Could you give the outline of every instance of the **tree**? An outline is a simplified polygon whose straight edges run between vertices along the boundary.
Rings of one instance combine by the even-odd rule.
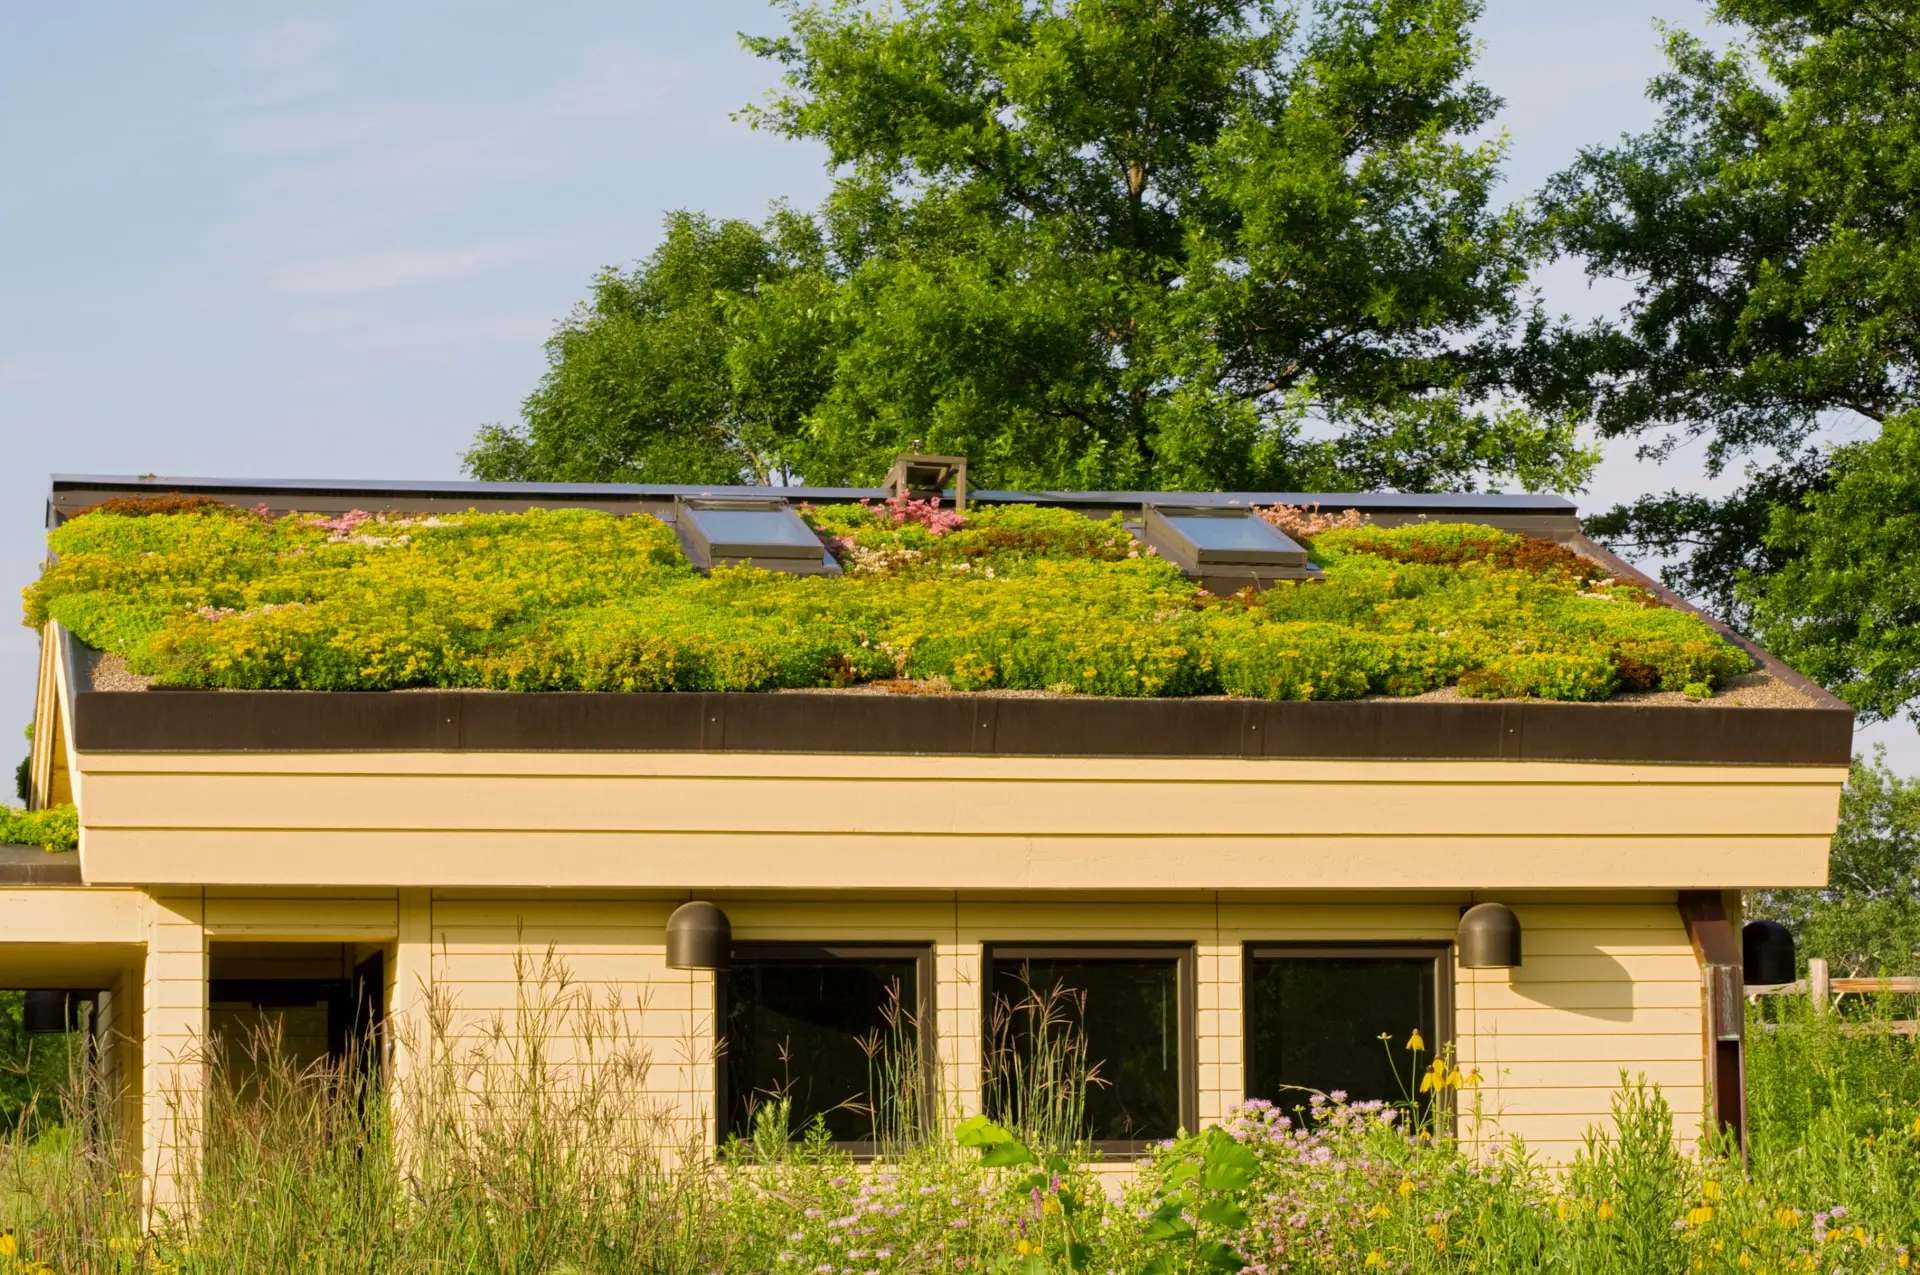
[[[1920,244],[1912,232],[1920,125],[1920,10],[1900,0],[1717,0],[1714,17],[1742,28],[1746,40],[1719,54],[1684,32],[1668,34],[1669,69],[1649,90],[1664,114],[1652,132],[1588,151],[1550,184],[1541,203],[1544,227],[1560,251],[1583,258],[1591,275],[1630,281],[1634,298],[1617,321],[1582,330],[1540,328],[1521,378],[1537,402],[1566,411],[1587,410],[1605,437],[1640,437],[1648,454],[1664,458],[1683,440],[1704,439],[1709,473],[1747,466],[1746,486],[1718,502],[1680,491],[1646,497],[1588,523],[1619,548],[1679,556],[1667,578],[1740,623],[1759,622],[1764,640],[1806,654],[1786,584],[1827,522],[1777,521],[1777,511],[1815,507],[1848,461],[1822,443],[1830,430],[1877,430],[1916,405],[1920,323]]]
[[[827,370],[821,329],[810,323],[781,323],[792,308],[773,301],[816,295],[823,286],[821,246],[809,219],[778,211],[765,227],[680,213],[669,216],[663,244],[635,272],[602,271],[590,299],[563,323],[547,345],[549,372],[524,405],[521,427],[485,426],[465,457],[465,469],[479,480],[597,481],[730,483],[745,475],[762,485],[791,473],[797,421],[818,396]]]
[[[1920,968],[1920,778],[1901,779],[1888,769],[1881,751],[1870,761],[1856,756],[1842,800],[1838,827],[1831,851],[1828,887],[1817,889],[1759,891],[1749,901],[1749,914],[1781,920],[1795,931],[1806,955],[1825,957],[1844,977],[1907,974]]]
[[[1466,140],[1492,120],[1498,100],[1469,79],[1475,0],[1321,0],[1298,10],[1236,0],[912,0],[892,9],[788,2],[786,36],[748,39],[748,49],[785,67],[784,89],[748,115],[756,127],[825,144],[837,181],[805,234],[789,218],[759,240],[807,247],[763,251],[751,270],[711,270],[717,292],[657,288],[669,248],[630,275],[606,274],[594,302],[554,338],[551,370],[518,429],[488,431],[468,460],[473,473],[531,477],[665,475],[672,466],[624,443],[688,431],[704,440],[727,407],[780,447],[697,446],[683,454],[716,465],[776,449],[787,471],[816,482],[875,481],[901,449],[965,453],[983,482],[1022,487],[1462,488],[1493,480],[1535,487],[1578,485],[1594,460],[1577,442],[1578,413],[1531,413],[1507,396],[1529,248],[1520,213],[1493,205],[1501,147]],[[667,358],[626,333],[686,327],[701,334],[694,356]],[[681,416],[634,406],[640,399],[689,403]],[[630,320],[627,293],[664,299]],[[712,238],[688,234],[673,252],[705,251]]]

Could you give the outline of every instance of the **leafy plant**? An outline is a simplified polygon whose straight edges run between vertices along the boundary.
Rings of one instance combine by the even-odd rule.
[[[36,845],[48,851],[71,851],[77,848],[79,828],[77,809],[73,804],[68,803],[39,810],[25,810],[0,804],[0,845]]]

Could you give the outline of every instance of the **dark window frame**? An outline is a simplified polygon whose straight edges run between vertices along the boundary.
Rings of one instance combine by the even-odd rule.
[[[1457,1044],[1454,996],[1455,971],[1453,942],[1440,940],[1358,940],[1309,942],[1249,941],[1243,945],[1241,971],[1241,1010],[1243,1057],[1243,1101],[1264,1096],[1251,1093],[1255,1069],[1255,1034],[1251,1029],[1253,1010],[1251,968],[1259,958],[1332,959],[1359,957],[1430,960],[1433,964],[1435,1032],[1424,1059],[1426,1066],[1446,1048]],[[1413,1079],[1417,1098],[1418,1072]],[[1457,1126],[1457,1108],[1451,1117]]]
[[[732,963],[770,962],[815,963],[835,960],[902,959],[914,962],[914,1016],[921,1051],[928,1119],[937,1115],[940,1105],[937,1018],[937,982],[933,942],[857,941],[840,942],[759,940],[733,943],[730,950]],[[721,970],[714,979],[714,1080],[715,1108],[713,1132],[716,1147],[724,1145],[731,1135],[731,1070],[726,1043],[729,1018],[728,973]],[[833,1141],[831,1145],[860,1159],[870,1159],[880,1152],[874,1139]]]
[[[994,1047],[992,1036],[992,998],[996,964],[1067,959],[1120,961],[1156,958],[1172,961],[1176,965],[1178,1089],[1179,1126],[1190,1131],[1198,1127],[1197,1011],[1197,957],[1196,944],[1150,940],[1088,943],[1070,941],[996,942],[983,943],[981,970],[982,1101],[987,1100],[985,1062]],[[1111,1160],[1143,1159],[1161,1139],[1095,1140],[1090,1145]]]

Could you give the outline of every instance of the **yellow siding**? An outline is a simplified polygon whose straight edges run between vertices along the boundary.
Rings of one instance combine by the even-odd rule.
[[[185,1202],[203,1130],[208,1026],[207,999],[207,946],[204,925],[204,901],[199,891],[152,895],[146,911],[147,956],[143,989],[143,1163],[150,1207],[163,1211],[177,1210]]]
[[[1464,970],[1459,973],[1457,1015],[1462,1066],[1479,1068],[1486,1080],[1480,1095],[1488,1133],[1518,1134],[1551,1160],[1569,1160],[1587,1126],[1605,1121],[1623,1076],[1657,1082],[1674,1110],[1679,1133],[1689,1140],[1698,1133],[1704,1110],[1701,974],[1675,906],[1535,903],[1516,905],[1524,933],[1525,963],[1518,971]]]
[[[1481,1135],[1518,1135],[1550,1159],[1570,1158],[1586,1128],[1606,1121],[1622,1071],[1659,1083],[1676,1111],[1682,1136],[1694,1134],[1703,1108],[1698,975],[1673,902],[1527,901],[1518,905],[1528,944],[1528,962],[1516,971],[1458,971],[1455,987],[1457,1046],[1462,1064],[1483,1071]],[[986,943],[1022,941],[1163,941],[1195,945],[1195,1077],[1201,1120],[1216,1120],[1245,1097],[1241,953],[1248,941],[1443,940],[1451,938],[1461,904],[1446,902],[1189,899],[1159,904],[1066,899],[775,897],[720,898],[742,941],[924,941],[934,951],[935,1021],[944,1108],[955,1115],[980,1109],[982,1028],[981,956]],[[538,998],[528,986],[549,950],[592,1003],[653,1057],[650,1092],[678,1110],[682,1136],[705,1137],[714,1120],[711,977],[664,967],[664,923],[679,899],[640,895],[484,896],[441,890],[423,903],[427,917],[400,942],[395,964],[405,969],[425,934],[434,990],[454,1007],[450,1033],[463,1049],[483,1041],[496,1020],[511,1024]],[[569,1019],[553,1056],[564,1063],[581,1057],[576,1025]]]
[[[687,755],[252,754],[83,757],[89,880],[262,886],[589,887],[682,890],[1161,890],[1232,884],[1239,889],[1671,889],[1819,883],[1845,770],[1827,767],[1652,766],[1573,763]]]

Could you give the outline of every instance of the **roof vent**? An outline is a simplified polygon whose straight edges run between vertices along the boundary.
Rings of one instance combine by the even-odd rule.
[[[1486,902],[1469,907],[1461,917],[1458,929],[1459,962],[1462,968],[1473,969],[1515,968],[1522,964],[1521,928],[1515,913],[1503,903]]]
[[[1742,932],[1743,981],[1750,985],[1777,985],[1795,982],[1798,973],[1794,938],[1790,930],[1781,922],[1765,919],[1757,919],[1744,924]]]
[[[732,939],[730,921],[719,907],[707,901],[691,901],[680,906],[671,915],[666,926],[666,965],[674,969],[724,971],[730,967]]]
[[[953,509],[964,510],[967,503],[967,460],[963,457],[914,454],[902,454],[897,457],[884,482],[891,497],[905,496],[917,500],[943,498],[948,487],[953,489]]]

